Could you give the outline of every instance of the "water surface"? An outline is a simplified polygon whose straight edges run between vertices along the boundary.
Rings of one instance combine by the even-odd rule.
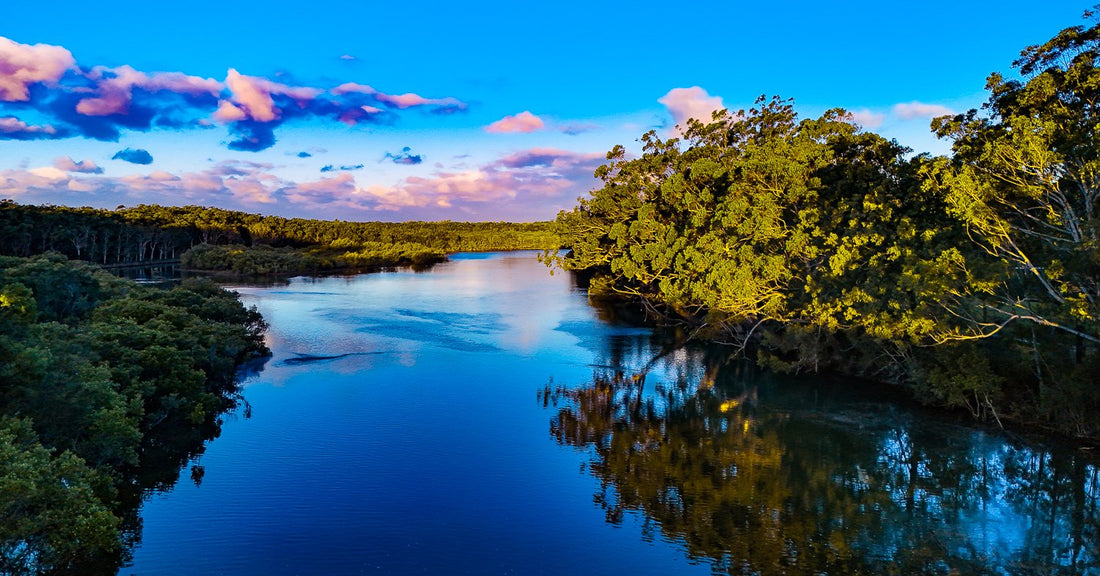
[[[598,574],[1033,573],[1098,574],[1098,468],[1085,452],[1021,444],[846,393],[832,382],[768,378],[710,348],[672,349],[665,335],[614,320],[612,312],[591,307],[568,273],[551,276],[530,252],[458,256],[426,272],[401,271],[350,277],[297,278],[282,286],[238,288],[247,303],[257,305],[271,325],[268,340],[274,355],[243,390],[250,409],[240,411],[170,491],[150,494],[143,510],[143,537],[125,574]]]

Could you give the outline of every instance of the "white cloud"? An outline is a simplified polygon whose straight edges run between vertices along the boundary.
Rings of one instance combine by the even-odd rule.
[[[955,112],[949,108],[943,105],[923,103],[918,101],[913,101],[909,102],[896,104],[892,109],[892,113],[897,117],[904,120],[910,120],[922,118],[930,119],[935,117],[954,114]]]
[[[865,128],[872,129],[880,127],[883,123],[885,118],[885,114],[872,111],[866,108],[857,110],[849,111],[849,116],[852,121]]]

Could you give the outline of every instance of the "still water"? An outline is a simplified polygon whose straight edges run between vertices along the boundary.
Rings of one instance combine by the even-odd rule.
[[[247,303],[256,305],[271,325],[267,339],[274,355],[243,389],[248,408],[237,412],[171,490],[149,494],[143,509],[144,531],[125,574],[159,575],[240,574],[885,574],[1100,574],[1100,468],[1086,451],[1024,444],[853,394],[846,383],[784,379],[758,373],[710,348],[672,348],[660,333],[616,321],[610,312],[593,308],[568,274],[550,275],[531,252],[459,255],[427,272],[402,271],[349,277],[297,278],[282,286],[237,288]]]

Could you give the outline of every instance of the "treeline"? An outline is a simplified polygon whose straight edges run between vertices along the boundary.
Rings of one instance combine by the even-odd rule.
[[[139,531],[138,509],[142,490],[175,482],[181,466],[202,449],[203,441],[218,434],[220,416],[237,402],[236,369],[242,362],[268,352],[263,342],[264,323],[256,309],[246,309],[235,295],[209,282],[190,280],[170,289],[144,287],[109,274],[98,267],[51,254],[30,258],[0,257],[0,574],[114,574]]]
[[[197,246],[238,246],[232,249],[209,251],[192,257],[189,265],[211,269],[258,273],[269,271],[296,272],[434,262],[453,252],[553,248],[559,244],[551,222],[527,223],[406,222],[402,223],[326,221],[261,215],[199,206],[171,207],[148,205],[113,210],[23,205],[0,199],[0,253],[24,257],[49,251],[105,265],[120,265],[181,258],[185,252]]]
[[[370,242],[355,243],[339,240],[329,245],[303,248],[273,247],[260,244],[249,247],[240,244],[220,245],[200,244],[185,252],[181,261],[183,266],[190,269],[229,271],[240,274],[276,274],[320,272],[349,269],[366,270],[397,266],[423,267],[444,261],[447,257],[443,251],[426,247],[418,243],[400,242],[392,243]]]
[[[605,184],[571,211],[561,213],[556,221],[568,251],[551,259],[564,268],[586,271],[591,278],[590,292],[632,298],[660,316],[685,324],[694,336],[728,342],[753,353],[766,365],[792,371],[829,371],[908,385],[927,401],[968,408],[975,417],[998,422],[1011,417],[1079,436],[1100,436],[1100,224],[1100,146],[1094,138],[1100,96],[1100,26],[1067,28],[1044,45],[1028,47],[1014,64],[1022,80],[989,77],[990,97],[982,110],[936,119],[933,131],[952,142],[953,153],[947,157],[915,156],[899,144],[857,127],[844,110],[832,110],[818,118],[798,119],[789,100],[761,98],[750,111],[716,113],[711,123],[690,122],[682,139],[644,135],[644,154],[631,159],[617,146],[597,173]]]

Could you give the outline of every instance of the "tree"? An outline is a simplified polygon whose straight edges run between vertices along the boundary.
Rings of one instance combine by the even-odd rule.
[[[928,338],[936,326],[933,301],[963,278],[952,271],[959,254],[950,240],[956,231],[935,196],[921,191],[916,172],[924,158],[906,159],[907,148],[856,127],[843,110],[833,110],[816,119],[798,119],[789,100],[760,98],[755,108],[733,114],[722,111],[708,124],[691,121],[684,140],[663,141],[651,132],[643,137],[644,154],[629,160],[620,146],[610,152],[607,164],[596,172],[605,185],[573,210],[559,215],[558,226],[568,253],[551,256],[551,262],[568,269],[589,270],[595,274],[590,293],[608,292],[640,300],[653,311],[689,324],[697,334],[732,341],[742,347],[764,338],[786,368],[816,368],[851,357],[852,340],[861,340],[860,350],[870,350],[869,340],[904,347]]]
[[[1009,79],[993,73],[986,84],[991,96],[981,110],[936,119],[932,126],[939,137],[953,140],[953,157],[938,159],[927,168],[927,188],[943,195],[952,214],[965,224],[973,242],[993,259],[989,263],[971,262],[971,269],[980,281],[973,290],[956,294],[950,305],[961,322],[946,338],[986,337],[1015,322],[1027,322],[1066,333],[1079,339],[1075,360],[1083,360],[1085,342],[1100,344],[1100,157],[1100,145],[1095,136],[1100,117],[1100,25],[1068,27],[1046,43],[1026,48],[1014,63],[1021,79]],[[1094,12],[1086,12],[1086,18],[1098,21]]]
[[[237,401],[235,370],[240,363],[268,351],[263,343],[264,322],[257,311],[243,306],[236,295],[208,281],[187,281],[169,290],[140,286],[108,274],[94,266],[49,254],[31,258],[0,257],[0,574],[114,574],[125,555],[123,543],[126,532],[136,530],[136,513],[144,489],[174,483],[181,465],[202,450],[204,441],[218,434],[220,416]]]
[[[43,447],[26,421],[0,417],[0,574],[31,575],[56,570],[62,573],[77,563],[90,560],[95,555],[117,550],[121,543],[116,529],[120,521],[95,494],[96,474],[71,452],[55,453]]]

